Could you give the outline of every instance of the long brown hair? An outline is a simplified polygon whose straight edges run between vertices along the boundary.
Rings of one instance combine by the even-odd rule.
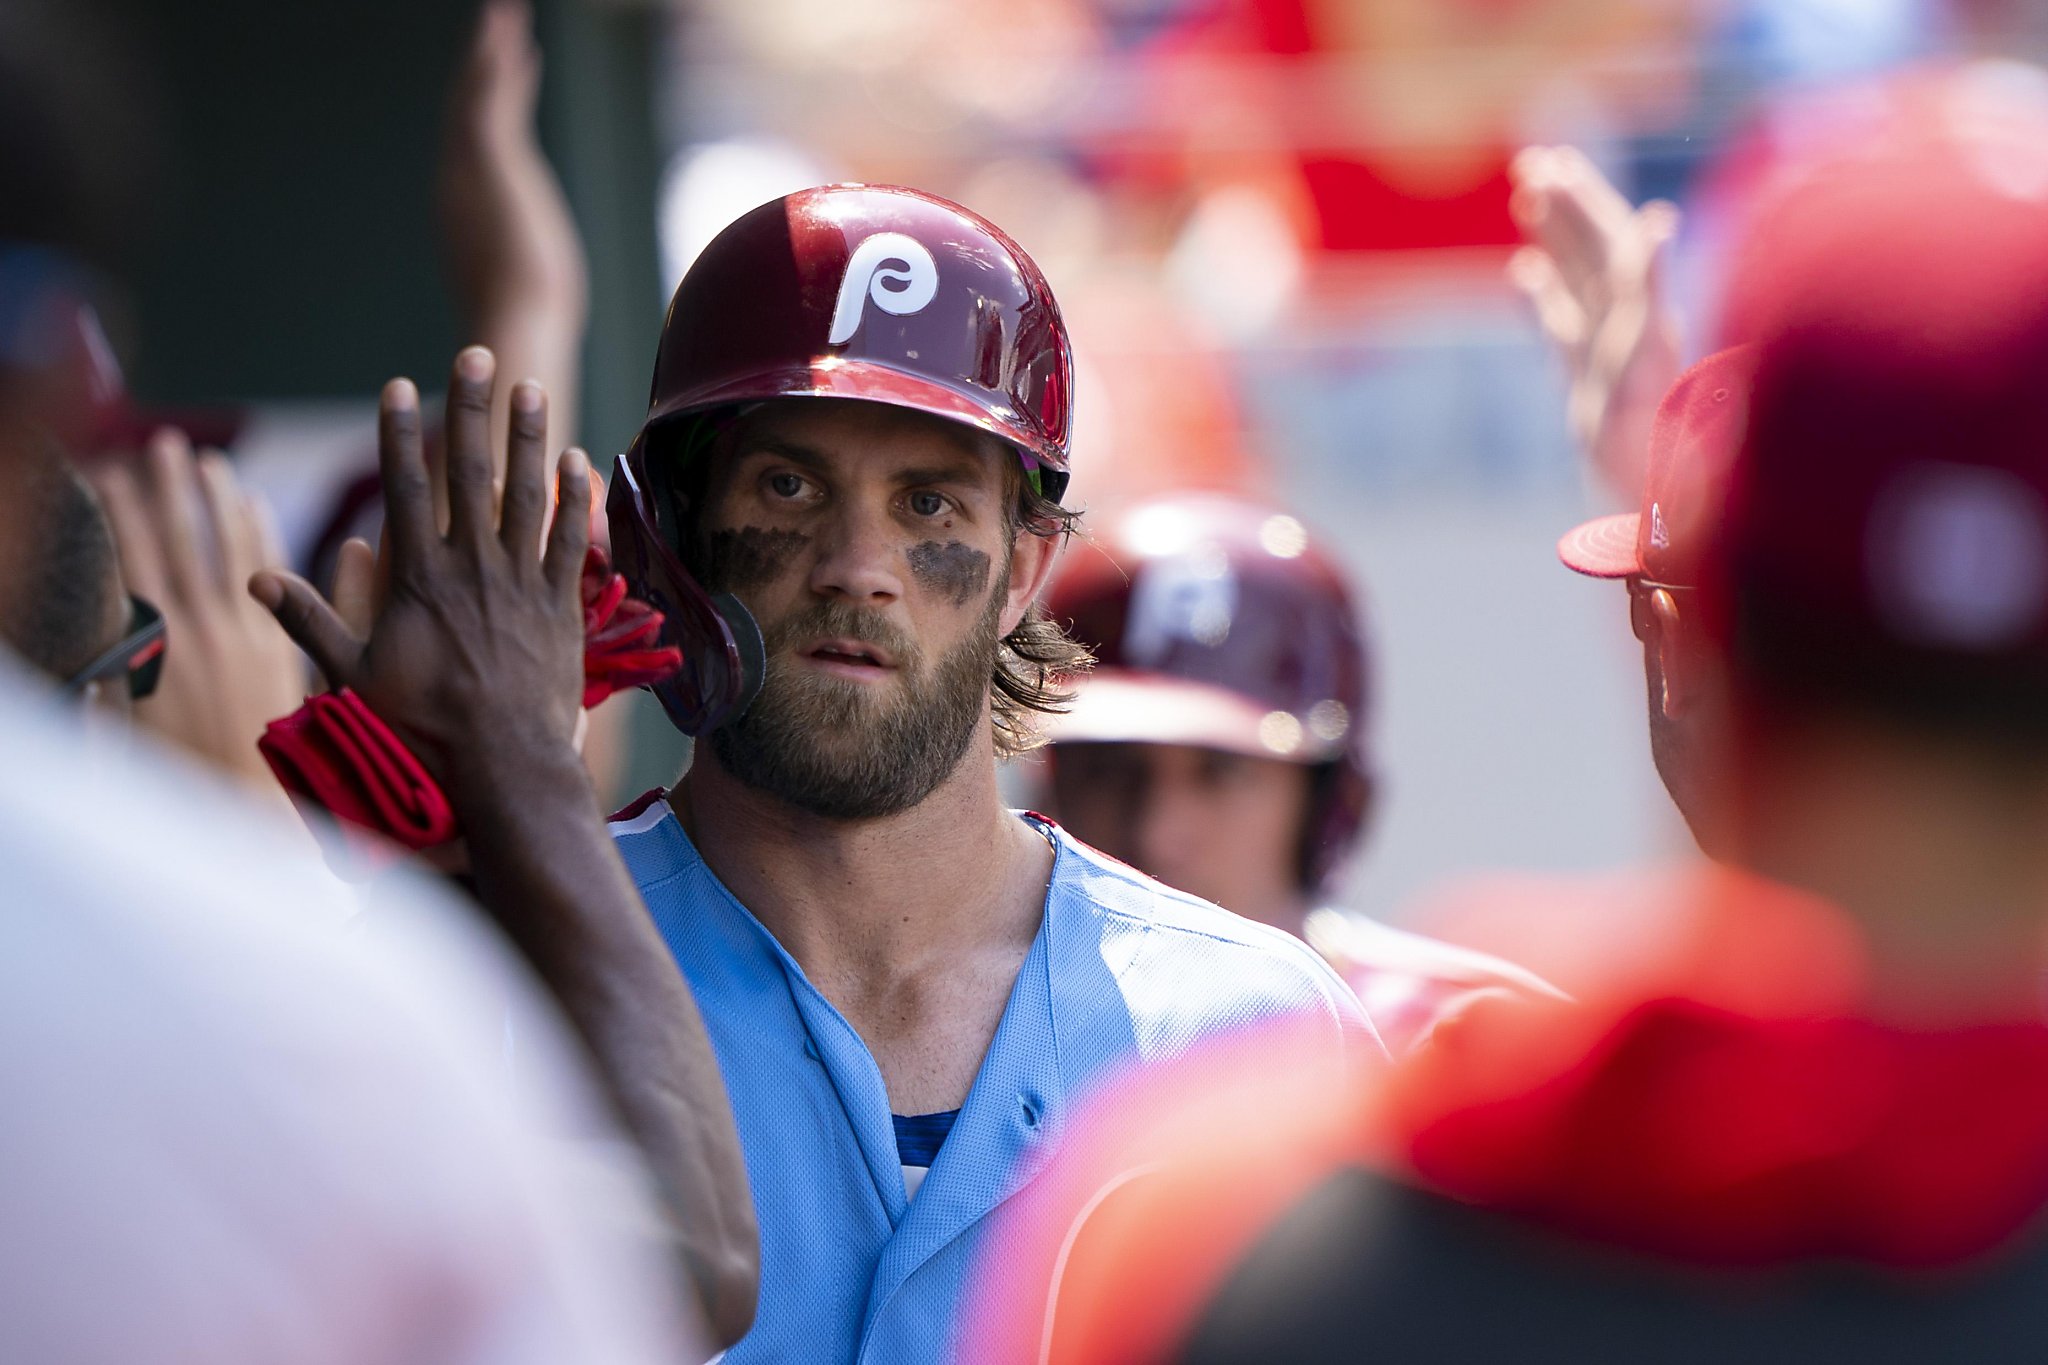
[[[1094,657],[1088,648],[1068,635],[1038,601],[1032,602],[1017,627],[1000,641],[991,682],[991,709],[997,755],[1010,758],[1029,752],[1043,744],[1033,716],[1064,713],[1076,696],[1069,684],[1093,667]],[[1043,496],[1019,468],[1011,526],[1045,538],[1063,540],[1074,533],[1080,515]]]

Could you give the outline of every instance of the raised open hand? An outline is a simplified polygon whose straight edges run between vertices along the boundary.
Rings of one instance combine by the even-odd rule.
[[[1544,332],[1568,364],[1571,428],[1613,490],[1632,503],[1640,494],[1649,428],[1658,402],[1680,371],[1678,329],[1662,290],[1663,259],[1678,227],[1678,209],[1664,200],[1635,207],[1574,147],[1530,147],[1513,164],[1515,218],[1530,242],[1510,259],[1509,277],[1531,299]]]
[[[437,184],[440,237],[458,319],[468,336],[495,349],[507,373],[536,378],[550,393],[552,426],[564,442],[573,441],[577,416],[580,358],[588,295],[586,254],[568,201],[539,141],[537,113],[542,62],[528,0],[488,0],[480,9],[474,37],[450,91]],[[503,393],[494,410],[492,454],[502,456],[510,418]]]
[[[539,144],[536,117],[542,58],[534,42],[531,6],[522,0],[489,0],[482,8],[472,43],[450,94],[438,187],[439,212],[458,304],[470,326],[500,310],[554,308],[580,316],[588,293],[584,251],[564,193]]]
[[[89,470],[109,517],[127,586],[164,612],[169,645],[158,690],[136,708],[136,722],[239,777],[275,791],[255,744],[267,721],[292,710],[303,699],[306,677],[303,659],[243,589],[253,573],[285,562],[265,505],[241,487],[224,455],[211,450],[196,456],[181,431],[157,431],[142,459],[120,457],[97,460]]]
[[[551,474],[546,452],[546,397],[538,385],[524,381],[513,388],[502,503],[494,496],[489,431],[495,360],[485,348],[471,347],[456,357],[445,415],[449,520],[446,532],[437,528],[422,440],[418,392],[409,380],[392,380],[381,399],[379,446],[390,554],[388,587],[365,637],[302,579],[280,572],[257,573],[249,588],[337,688],[350,688],[406,742],[455,800],[471,783],[514,781],[528,759],[557,771],[561,755],[572,755],[583,687],[584,632],[579,583],[588,536],[590,486],[587,457],[568,450],[555,470],[560,512],[548,526]]]

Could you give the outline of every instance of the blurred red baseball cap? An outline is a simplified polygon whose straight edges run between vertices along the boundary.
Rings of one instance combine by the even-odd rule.
[[[2015,88],[2002,94],[1981,89],[1937,110],[1911,135],[1872,140],[1817,170],[1760,215],[1731,276],[1729,315],[1745,318],[1757,349],[1745,430],[1719,525],[1708,537],[1701,575],[1709,622],[1738,643],[1737,656],[1796,658],[1810,679],[1826,674],[1848,687],[1868,673],[1994,668],[2019,661],[2048,676],[2048,103],[2040,88]]]
[[[1606,516],[1581,524],[1558,541],[1558,555],[1566,567],[1598,578],[1639,578],[1666,585],[1693,586],[1702,549],[1718,513],[1723,483],[1741,439],[1756,356],[1753,348],[1741,345],[1709,356],[1681,375],[1660,403],[1651,431],[1641,511]]]

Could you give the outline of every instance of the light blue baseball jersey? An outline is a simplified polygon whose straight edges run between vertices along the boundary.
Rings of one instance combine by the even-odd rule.
[[[884,1080],[862,1039],[767,930],[709,870],[663,800],[611,826],[632,875],[695,993],[727,1083],[756,1201],[761,1235],[761,1290],[755,1326],[724,1358],[731,1365],[757,1361],[916,1363],[944,1358],[954,1311],[983,1220],[1043,1168],[1091,1080],[1264,1020],[1307,1012],[1327,1019],[1333,1040],[1363,1056],[1382,1054],[1379,1042],[1346,985],[1304,944],[1161,885],[1039,821],[1057,850],[1043,917],[968,1098],[914,1199],[908,1197]]]

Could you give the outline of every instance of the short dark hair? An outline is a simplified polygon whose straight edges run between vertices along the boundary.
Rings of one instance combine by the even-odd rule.
[[[1006,758],[1030,752],[1045,742],[1031,718],[1065,712],[1075,700],[1072,684],[1095,665],[1093,654],[1086,645],[1070,636],[1049,614],[1041,602],[1033,600],[1016,628],[1000,641],[991,687],[991,703],[997,753]],[[1062,541],[1075,532],[1080,515],[1043,495],[1018,461],[1011,461],[1015,489],[1010,520],[1010,529]]]
[[[1733,604],[1732,658],[1746,691],[1766,712],[1788,718],[1829,715],[1853,716],[2029,765],[2048,763],[2048,666],[2035,658],[1991,655],[1967,657],[1932,649],[1876,648],[1857,632],[1830,630],[1826,614],[1777,593],[1737,591]]]

